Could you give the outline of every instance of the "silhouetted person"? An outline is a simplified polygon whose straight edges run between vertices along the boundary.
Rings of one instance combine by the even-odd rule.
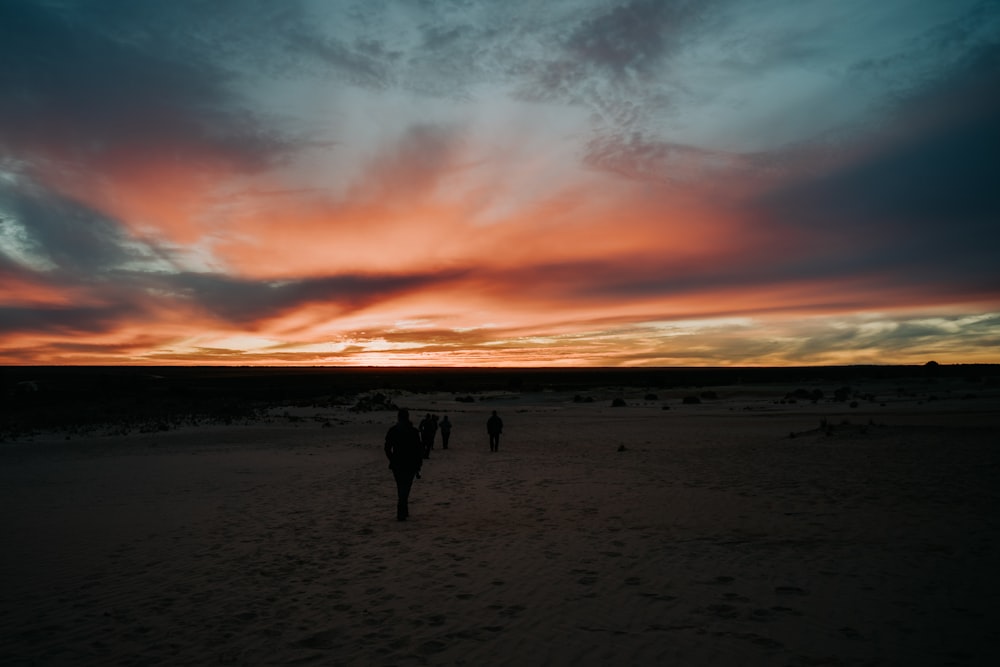
[[[409,412],[406,408],[398,410],[397,423],[390,427],[386,435],[384,449],[395,478],[398,493],[397,512],[397,520],[402,521],[408,518],[408,499],[414,478],[419,476],[423,459],[423,449],[418,431],[409,420]]]
[[[489,435],[490,447],[490,451],[494,452],[498,451],[500,435],[501,435],[503,428],[503,424],[502,420],[494,409],[494,411],[487,421],[487,431]]]
[[[430,452],[433,447],[433,442],[436,429],[432,416],[428,412],[419,424],[419,433],[421,442],[423,446],[423,458],[429,458]]]
[[[452,424],[447,416],[444,416],[440,423],[440,427],[442,439],[442,449],[448,449]]]

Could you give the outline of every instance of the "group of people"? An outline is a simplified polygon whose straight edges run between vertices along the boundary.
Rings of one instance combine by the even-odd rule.
[[[437,415],[427,414],[421,421],[418,428],[421,442],[424,449],[423,458],[428,459],[431,451],[434,447],[434,442],[438,429],[440,428],[442,440],[442,449],[448,449],[451,430],[451,422],[447,416],[440,420]]]
[[[410,422],[409,412],[405,407],[397,412],[397,422],[386,432],[384,450],[396,482],[398,495],[397,508],[397,520],[402,521],[408,519],[408,498],[415,478],[419,478],[424,459],[429,459],[437,431],[440,427],[442,438],[442,448],[447,450],[451,432],[451,423],[446,415],[440,422],[436,415],[427,414],[421,421],[418,428]],[[499,448],[499,440],[503,430],[503,421],[494,409],[487,421],[487,432],[489,436],[490,452],[496,452]]]

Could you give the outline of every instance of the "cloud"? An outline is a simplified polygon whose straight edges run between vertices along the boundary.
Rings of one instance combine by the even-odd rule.
[[[183,161],[192,169],[209,159],[251,170],[259,169],[283,157],[291,142],[245,107],[234,86],[234,71],[177,37],[182,25],[200,25],[208,18],[199,14],[183,16],[156,16],[128,9],[132,3],[59,4],[15,1],[0,4],[0,57],[6,64],[0,74],[0,85],[6,102],[0,107],[0,147],[28,164],[54,159],[85,164],[99,164],[114,155],[126,155],[140,150],[152,160]]]
[[[848,74],[862,86],[876,85],[887,98],[908,98],[916,90],[930,84],[939,86],[945,73],[954,70],[961,70],[971,54],[984,49],[988,50],[995,41],[1000,19],[995,2],[991,0],[959,2],[942,13],[940,6],[928,5],[906,13],[901,21],[937,14],[936,19],[923,24],[924,29],[917,31],[906,39],[893,44],[894,48],[882,49],[875,55],[866,55],[849,64]]]
[[[815,320],[806,323],[807,336],[785,324],[786,332],[776,334],[792,345],[787,358],[794,362],[812,362],[818,359],[836,360],[839,356],[856,357],[860,353],[865,355],[864,363],[881,363],[884,358],[907,358],[912,363],[922,363],[940,354],[953,354],[953,340],[960,335],[970,356],[978,350],[986,350],[995,345],[1000,334],[1000,319],[995,315],[976,315],[962,314],[932,315],[913,313],[891,318],[861,314],[829,321]]]
[[[307,279],[276,281],[261,281],[240,279],[218,274],[181,273],[173,275],[132,276],[150,288],[165,292],[173,298],[191,303],[198,310],[235,326],[253,326],[261,321],[298,309],[313,305],[323,306],[334,316],[340,316],[408,293],[455,281],[458,276],[453,273],[437,273],[390,275],[333,275]]]
[[[628,71],[649,72],[657,68],[665,55],[677,49],[694,22],[705,10],[705,3],[682,0],[633,0],[622,4],[611,6],[597,15],[578,24],[565,42],[564,47],[572,59],[593,65],[600,69],[606,69],[612,75],[620,76]]]
[[[118,222],[90,207],[52,191],[26,177],[18,177],[16,184],[0,182],[0,238],[4,239],[0,253],[30,269],[55,272],[81,281],[100,280],[100,276],[116,269],[139,266],[162,267],[169,264],[169,255],[137,240],[124,231]]]
[[[62,289],[76,288],[84,304],[63,303],[55,304],[0,305],[0,333],[77,334],[111,332],[143,322],[156,321],[164,331],[254,331],[275,317],[314,306],[320,308],[327,318],[335,318],[427,288],[456,280],[455,274],[395,275],[371,276],[345,275],[277,282],[243,280],[220,274],[161,273],[117,271],[105,277],[114,285],[83,285],[62,274],[48,279],[63,280]]]
[[[755,223],[779,236],[785,234],[816,244],[818,254],[844,273],[884,272],[919,288],[945,289],[958,299],[964,291],[972,298],[996,298],[1000,291],[995,262],[1000,253],[1000,200],[996,196],[993,175],[1000,172],[1000,92],[994,84],[1000,77],[1000,48],[994,46],[975,50],[959,69],[898,101],[887,133],[857,140],[851,161],[786,184],[758,197],[749,207]]]
[[[612,133],[596,136],[587,142],[583,156],[584,163],[590,167],[614,173],[633,180],[668,186],[707,189],[717,192],[722,189],[710,186],[716,178],[730,178],[735,174],[742,176],[757,167],[752,156],[707,149],[661,140],[638,132],[626,133]]]
[[[286,362],[336,340],[329,355],[373,361],[381,349],[429,358],[502,359],[597,359],[614,363],[822,357],[822,351],[774,328],[774,340],[748,342],[740,323],[658,342],[661,324],[700,318],[837,317],[840,324],[799,329],[844,358],[880,337],[844,321],[846,312],[905,310],[999,303],[997,204],[992,181],[1000,169],[997,3],[821,3],[800,7],[773,0],[755,4],[640,0],[360,3],[179,0],[159,3],[10,0],[0,5],[0,281],[4,349],[54,354],[56,341],[85,355],[159,353],[159,359],[264,359],[235,351],[240,336],[274,342],[267,351]],[[898,350],[921,338],[915,325],[897,327]]]
[[[298,29],[292,41],[294,50],[311,60],[317,60],[350,83],[367,88],[384,89],[397,82],[391,65],[395,58],[378,41],[365,41],[351,46],[336,38],[321,35],[314,31]]]
[[[600,3],[574,11],[564,8],[552,22],[543,28],[527,32],[521,41],[528,44],[542,40],[553,47],[541,52],[521,48],[514,59],[517,65],[509,68],[518,97],[527,101],[579,105],[591,110],[598,124],[621,130],[649,129],[651,104],[660,116],[672,111],[674,100],[680,93],[670,62],[701,30],[702,18],[713,9],[704,3],[664,2],[653,0],[635,0],[625,3]]]
[[[114,326],[145,317],[162,320],[190,317],[232,327],[249,327],[292,310],[318,304],[339,315],[370,306],[382,300],[456,280],[460,274],[454,271],[340,273],[307,278],[293,277],[279,281],[245,278],[218,273],[185,271],[175,249],[135,237],[121,222],[85,205],[20,176],[15,183],[0,180],[0,280],[22,296],[17,304],[7,298],[0,322],[0,330],[9,333],[34,329],[39,332],[93,332],[113,330]],[[51,294],[73,295],[67,299],[54,299]]]
[[[0,306],[0,334],[24,333],[37,335],[54,334],[65,334],[72,335],[110,332],[120,327],[123,321],[138,315],[130,304],[119,304],[107,306],[34,306],[30,307]]]
[[[422,122],[414,124],[404,129],[398,138],[388,144],[371,161],[365,171],[365,177],[352,194],[357,195],[362,191],[365,198],[374,199],[391,198],[395,203],[409,202],[413,199],[428,196],[439,181],[456,166],[461,140],[461,129],[441,123]]]

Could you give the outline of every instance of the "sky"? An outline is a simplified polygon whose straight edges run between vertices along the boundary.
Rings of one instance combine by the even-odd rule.
[[[0,17],[0,364],[63,365],[748,366],[1000,362],[1000,0],[504,0],[170,0],[3,0]]]

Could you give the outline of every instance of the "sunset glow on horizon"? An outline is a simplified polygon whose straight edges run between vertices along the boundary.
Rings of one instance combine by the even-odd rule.
[[[794,3],[578,0],[558,2],[265,2],[261,0],[143,3],[13,0],[0,9],[0,364],[62,365],[749,366],[957,363],[1000,363],[1000,47],[1000,4],[989,0]]]

